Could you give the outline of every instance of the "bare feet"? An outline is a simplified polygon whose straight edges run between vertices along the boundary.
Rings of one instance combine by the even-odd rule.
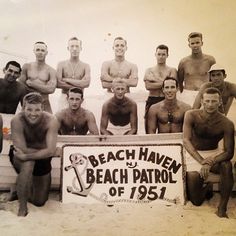
[[[229,218],[227,214],[226,215],[226,210],[218,208],[218,211],[216,211],[216,215],[221,218]]]
[[[28,210],[26,206],[26,208],[21,207],[23,208],[20,207],[18,212],[18,216],[20,216],[24,217],[28,214]]]

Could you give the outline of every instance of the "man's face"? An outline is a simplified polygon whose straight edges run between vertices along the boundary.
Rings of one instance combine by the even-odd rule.
[[[25,118],[28,122],[29,123],[32,125],[37,124],[41,118],[43,113],[42,105],[41,103],[35,104],[31,104],[27,102],[26,101],[23,107],[23,111],[24,111]]]
[[[165,99],[170,100],[172,100],[176,98],[176,94],[178,90],[178,88],[176,86],[176,82],[173,80],[166,80],[165,82],[164,80],[163,92],[165,96]]]
[[[208,113],[210,114],[215,112],[217,111],[220,104],[220,97],[218,93],[211,94],[205,93],[203,94],[202,103],[203,109]]]
[[[115,53],[115,56],[124,56],[125,53],[127,49],[127,46],[124,40],[120,40],[119,39],[115,40],[113,45],[113,49]]]
[[[123,99],[127,90],[127,88],[126,84],[118,84],[118,83],[114,85],[113,88],[113,92],[115,97],[120,100]]]
[[[165,49],[160,49],[158,48],[155,54],[157,61],[158,64],[165,64],[166,62],[167,56],[168,58],[167,50]]]
[[[47,49],[46,45],[45,44],[37,43],[36,45],[35,43],[34,49],[34,53],[36,57],[37,60],[40,61],[44,61],[48,52]]]
[[[196,54],[200,52],[201,52],[201,48],[203,44],[201,37],[196,37],[192,38],[189,38],[189,47],[191,48],[192,52],[192,53]]]
[[[218,86],[223,85],[224,81],[224,80],[226,77],[222,70],[213,70],[215,71],[211,71],[210,74],[210,81],[216,86]]]
[[[82,48],[81,49],[81,44],[79,40],[70,40],[68,43],[68,50],[70,51],[71,57],[78,57]]]
[[[20,70],[19,68],[15,66],[10,64],[6,70],[4,71],[5,75],[5,79],[9,82],[13,82],[17,80],[16,79],[20,76]]]
[[[70,109],[74,111],[78,110],[80,108],[83,101],[82,97],[81,99],[81,94],[72,92],[69,92],[68,98],[67,98],[69,106]]]

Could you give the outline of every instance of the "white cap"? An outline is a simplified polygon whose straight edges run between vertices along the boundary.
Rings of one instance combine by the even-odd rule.
[[[218,70],[223,71],[225,74],[225,68],[219,64],[215,63],[217,64],[212,65],[208,72],[210,73],[210,72]]]

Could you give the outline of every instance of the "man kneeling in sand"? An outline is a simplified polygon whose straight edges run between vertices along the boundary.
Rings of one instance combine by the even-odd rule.
[[[226,210],[227,212],[227,205],[233,185],[233,181],[232,164],[230,160],[233,158],[234,152],[234,124],[226,117],[218,111],[221,99],[219,90],[215,88],[208,88],[203,92],[202,103],[203,109],[199,110],[191,110],[186,112],[183,130],[183,140],[185,148],[191,156],[186,158],[187,174],[187,192],[189,200],[195,205],[200,206],[209,195],[208,195],[212,190],[212,176],[214,173],[220,175],[220,182],[219,186],[220,192],[220,202],[218,206],[218,211],[215,213],[220,217],[227,217]],[[223,138],[223,150],[219,150],[219,143]]]
[[[56,150],[56,145],[58,129],[58,123],[55,117],[48,113],[43,111],[43,98],[39,93],[33,92],[26,95],[23,100],[23,108],[21,112],[14,116],[11,122],[12,139],[14,147],[14,154],[10,159],[14,167],[18,174],[16,184],[17,195],[19,200],[19,207],[18,216],[26,216],[28,212],[27,203],[28,201],[37,206],[43,206],[48,199],[49,191],[51,183],[51,160]]]
[[[60,125],[59,132],[60,135],[85,135],[89,132],[90,135],[98,135],[99,133],[96,123],[96,121],[93,113],[81,107],[82,102],[84,101],[83,94],[83,90],[79,88],[74,87],[69,90],[67,94],[67,99],[69,106],[68,108],[64,109],[56,114],[56,116],[58,120]]]
[[[102,113],[100,126],[100,130],[101,134],[108,135],[132,135],[137,133],[137,104],[131,99],[125,96],[125,94],[127,91],[127,85],[125,79],[115,78],[112,83],[112,88],[114,96],[104,103],[102,109]]]

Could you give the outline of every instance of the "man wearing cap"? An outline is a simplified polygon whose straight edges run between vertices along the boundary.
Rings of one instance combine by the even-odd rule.
[[[178,76],[180,92],[182,93],[180,96],[181,100],[186,101],[192,106],[196,96],[202,84],[209,81],[208,75],[208,71],[213,64],[215,64],[215,60],[214,57],[202,53],[202,49],[203,43],[202,38],[202,34],[198,32],[192,32],[188,37],[189,46],[192,51],[191,55],[184,58],[179,62],[178,69]]]
[[[236,84],[224,81],[227,76],[224,67],[218,64],[215,64],[210,68],[209,73],[209,78],[210,82],[204,83],[201,87],[198,94],[197,95],[195,101],[193,105],[193,109],[197,109],[201,107],[201,101],[203,93],[206,88],[214,87],[218,89],[221,93],[222,101],[220,108],[219,106],[219,111],[224,114],[227,115],[228,113],[234,97],[235,99],[236,97]]]

